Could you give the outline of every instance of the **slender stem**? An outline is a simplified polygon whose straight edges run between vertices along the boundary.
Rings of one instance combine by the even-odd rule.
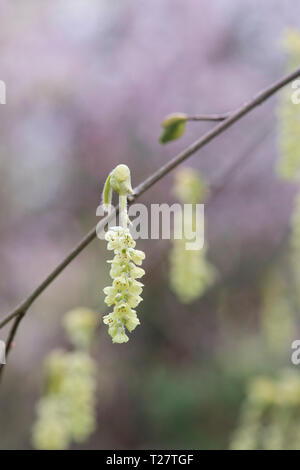
[[[120,214],[120,221],[122,226],[125,231],[127,227],[128,214],[127,216],[127,196],[125,195],[121,195],[119,196]]]
[[[284,86],[300,76],[300,68],[295,71],[285,76],[281,79],[262,91],[251,100],[242,106],[237,110],[229,114],[224,120],[189,146],[160,168],[133,190],[133,195],[128,198],[130,204],[138,197],[177,166],[226,130],[248,113],[261,104]],[[2,320],[0,327],[6,325],[9,321],[14,320],[8,339],[6,347],[7,354],[9,353],[11,345],[16,334],[21,321],[25,316],[30,306],[56,278],[80,253],[86,247],[96,238],[96,228],[93,228],[81,241],[50,273],[25,300]],[[104,230],[105,226],[109,221],[112,216],[116,213],[117,209],[115,209],[97,225],[97,230]],[[3,364],[0,367],[0,375],[3,374]]]
[[[223,114],[216,114],[202,115],[188,116],[186,119],[186,121],[215,121],[213,122],[223,121],[229,117],[230,115],[230,113],[227,113]]]
[[[150,187],[167,174],[173,169],[185,160],[218,136],[254,109],[261,104],[284,86],[295,79],[300,76],[300,68],[276,82],[269,87],[257,94],[253,99],[242,106],[236,111],[232,113],[229,117],[209,131],[177,155],[148,178],[135,189],[134,194],[139,195],[146,191]]]

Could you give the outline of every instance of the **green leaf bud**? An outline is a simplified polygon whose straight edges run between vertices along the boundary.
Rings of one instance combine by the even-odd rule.
[[[181,137],[184,132],[186,127],[187,115],[182,113],[174,113],[167,116],[162,123],[163,130],[158,141],[162,144],[175,140]]]

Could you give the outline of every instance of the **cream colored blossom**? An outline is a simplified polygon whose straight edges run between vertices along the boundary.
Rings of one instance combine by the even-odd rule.
[[[134,309],[142,300],[141,295],[143,284],[136,280],[144,275],[144,270],[136,265],[140,265],[145,257],[144,252],[135,249],[135,242],[127,228],[116,227],[107,233],[105,237],[108,242],[107,248],[114,251],[114,258],[109,263],[111,264],[110,275],[113,280],[112,286],[104,287],[104,293],[106,294],[105,303],[109,306],[114,306],[113,311],[104,317],[103,321],[109,327],[108,331],[114,343],[122,343],[127,342],[129,338],[126,333],[126,329],[131,332],[140,324],[139,320]]]
[[[95,410],[96,368],[95,363],[87,353],[82,351],[64,352],[66,351],[58,350],[52,352],[45,364],[46,378],[46,393],[39,402],[37,408],[37,419],[34,425],[33,432],[33,443],[36,449],[67,449],[72,440],[76,442],[82,442],[88,438],[95,429]]]

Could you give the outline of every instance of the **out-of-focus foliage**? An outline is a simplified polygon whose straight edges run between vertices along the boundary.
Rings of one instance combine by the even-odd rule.
[[[72,441],[80,443],[85,441],[96,428],[95,415],[96,366],[88,351],[95,331],[97,318],[96,313],[84,308],[73,310],[67,314],[64,323],[67,331],[70,336],[71,341],[81,348],[70,352],[62,350],[54,350],[45,361],[45,392],[37,405],[37,418],[33,428],[33,444],[36,449],[45,449],[56,450],[67,449]]]
[[[276,379],[265,376],[256,377],[250,383],[245,401],[242,408],[240,422],[238,429],[234,433],[231,444],[232,449],[254,450],[255,449],[277,450],[300,449],[300,432],[299,428],[300,408],[300,381],[299,372],[292,370],[283,370]]]
[[[292,294],[294,295],[288,284],[287,276],[281,265],[270,268],[264,279],[262,285],[262,326],[264,338],[269,349],[273,352],[281,352],[286,350],[287,345],[291,343],[293,330],[295,326]]]
[[[242,406],[240,416],[240,423],[233,435],[231,443],[231,449],[300,449],[300,441],[299,423],[300,415],[300,378],[297,370],[285,369],[273,376],[263,375],[253,378],[249,384],[246,398]],[[286,350],[290,348],[297,325],[297,315],[299,308],[299,300],[300,272],[299,268],[300,252],[300,198],[298,193],[295,201],[295,205],[291,223],[290,250],[288,257],[283,251],[283,256],[277,258],[264,276],[261,290],[262,294],[261,320],[263,337],[266,347],[266,352],[276,353],[276,357],[280,362],[280,356],[285,356]],[[282,90],[278,112],[280,157],[277,167],[277,172],[282,179],[299,181],[300,167],[300,109],[291,99],[291,88],[287,87]],[[289,30],[286,34],[284,40],[284,46],[288,56],[288,63],[287,68],[289,72],[300,64],[300,33],[295,30]]]
[[[299,143],[300,135],[300,107],[292,102],[291,96],[292,94],[291,87],[289,86],[282,90],[278,112],[279,126],[279,144],[281,157],[278,162],[277,170],[280,177],[289,180],[298,180],[300,169],[300,147]],[[288,64],[287,69],[290,71],[299,66],[300,60],[300,33],[295,30],[288,30],[284,39],[284,45],[288,55]]]
[[[173,113],[166,117],[162,123],[163,130],[158,141],[162,144],[178,139],[182,136],[185,130],[187,117],[184,113]]]
[[[74,346],[78,348],[82,348],[86,349],[90,346],[98,321],[97,317],[94,311],[88,308],[80,307],[69,312],[64,316],[63,323],[67,333],[70,339]]]
[[[225,447],[224,432],[233,418],[233,404],[241,401],[241,385],[237,377],[228,375],[215,364],[215,370],[208,370],[205,366],[194,370],[184,371],[176,368],[167,370],[159,367],[155,372],[151,371],[145,379],[144,388],[146,389],[145,402],[147,420],[152,424],[155,437],[155,445],[160,446],[162,441],[166,447],[194,449],[198,448]],[[199,422],[204,424],[199,430]],[[217,402],[217,408],[214,407]],[[213,442],[211,439],[213,433]]]
[[[183,303],[189,303],[199,298],[214,281],[216,276],[216,272],[214,268],[206,259],[206,246],[199,250],[188,250],[186,244],[192,241],[186,238],[186,234],[195,233],[195,238],[204,232],[204,227],[195,224],[195,205],[192,212],[183,211],[183,220],[178,220],[175,216],[175,232],[182,230],[182,238],[173,238],[170,256],[170,284],[172,289],[178,298]],[[183,168],[176,173],[173,192],[183,204],[192,204],[203,203],[209,192],[207,183],[204,180],[201,175],[191,168]]]

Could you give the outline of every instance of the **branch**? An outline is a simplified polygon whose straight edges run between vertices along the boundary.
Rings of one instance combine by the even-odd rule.
[[[185,160],[218,136],[235,123],[274,94],[284,86],[300,76],[300,68],[295,71],[287,75],[261,92],[248,102],[235,111],[231,113],[219,124],[205,134],[189,146],[160,168],[134,189],[134,194],[128,198],[130,204],[148,189],[161,179],[173,169]],[[96,238],[96,228],[95,226],[81,241],[58,265],[44,280],[19,306],[3,319],[0,325],[0,329],[9,322],[14,319],[8,338],[6,346],[6,354],[8,355],[13,341],[21,321],[25,316],[30,306],[56,278],[81,252],[86,247]],[[110,219],[114,212],[105,218],[98,224],[98,229],[103,230]],[[0,376],[3,372],[3,365],[0,366]],[[223,116],[219,115],[219,118]]]
[[[250,112],[287,84],[300,76],[300,68],[292,73],[287,75],[255,96],[252,100],[248,102],[229,115],[229,117],[206,133],[183,151],[177,155],[142,183],[136,188],[136,194],[140,195],[164,176],[189,157],[203,147],[230,127],[237,121]]]
[[[186,119],[186,121],[213,121],[217,122],[219,121],[223,121],[226,119],[230,116],[230,113],[226,113],[224,114],[216,114],[202,115],[188,116]]]

